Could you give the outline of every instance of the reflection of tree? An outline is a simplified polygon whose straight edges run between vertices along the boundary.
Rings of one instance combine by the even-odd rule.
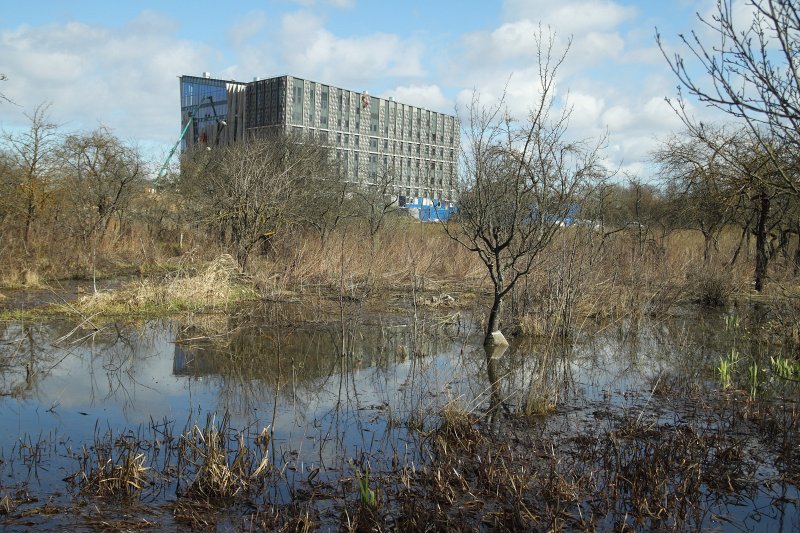
[[[39,385],[65,358],[64,352],[49,344],[50,340],[59,333],[60,324],[56,322],[46,324],[27,322],[7,323],[4,327],[0,341],[0,395],[27,398],[36,394]]]
[[[70,390],[64,394],[79,394],[82,400],[88,400],[92,403],[112,399],[122,399],[124,409],[131,408],[134,404],[136,388],[147,386],[138,381],[137,375],[144,366],[146,360],[152,353],[153,340],[162,327],[154,324],[133,327],[110,323],[97,330],[85,330],[67,321],[54,321],[47,323],[24,322],[7,324],[0,339],[0,394],[24,398],[48,393],[39,386],[68,359],[76,360],[88,367],[88,390]]]
[[[183,328],[176,342],[173,364],[173,374],[215,380],[219,390],[221,407],[243,413],[258,405],[272,402],[275,395],[296,405],[301,412],[318,399],[322,390],[342,392],[343,401],[356,401],[354,376],[364,369],[375,369],[370,375],[373,380],[387,379],[386,369],[405,360],[411,354],[436,354],[450,346],[449,336],[441,335],[441,329],[425,330],[423,334],[401,324],[361,324],[352,335],[347,330],[347,351],[342,353],[342,329],[339,324],[311,324],[307,322],[300,325],[266,323],[254,316],[231,317],[224,326],[217,324],[215,330],[210,331],[197,324]]]
[[[472,397],[467,399],[470,411],[484,410],[490,428],[494,431],[499,431],[501,416],[526,416],[546,414],[557,408],[574,401],[582,393],[574,376],[576,353],[572,344],[559,341],[544,342],[540,339],[528,338],[513,342],[506,349],[478,348],[465,352],[462,362],[465,366],[460,372],[466,376]],[[471,376],[478,377],[473,383]]]
[[[500,378],[497,371],[498,361],[509,348],[505,345],[498,345],[485,347],[487,374],[490,392],[489,419],[490,427],[495,428],[499,420],[500,409],[505,407],[503,395],[502,397]]]
[[[0,344],[0,356],[2,360],[0,364],[0,393],[4,396],[27,397],[34,389],[38,378],[42,373],[46,364],[45,358],[41,356],[41,348],[36,330],[37,326],[30,323],[23,323],[7,326]]]

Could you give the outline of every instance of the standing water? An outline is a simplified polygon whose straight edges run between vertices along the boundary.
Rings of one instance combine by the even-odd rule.
[[[763,367],[766,355],[737,337],[724,316],[694,312],[662,322],[603,326],[565,342],[547,339],[517,341],[504,353],[486,353],[477,326],[459,313],[417,320],[401,315],[372,316],[365,320],[326,320],[291,307],[272,307],[229,316],[201,315],[178,321],[156,320],[138,324],[108,323],[88,331],[66,321],[2,324],[0,378],[2,388],[0,520],[9,529],[92,529],[98,527],[178,530],[189,527],[225,530],[271,528],[302,524],[311,529],[349,528],[362,519],[387,529],[417,529],[424,518],[444,528],[594,528],[764,530],[797,530],[798,519],[796,383],[762,367],[762,382],[746,383],[748,357]],[[503,463],[507,476],[475,466],[500,448],[509,450]],[[744,355],[734,362],[731,381],[725,383],[719,369],[733,350]],[[431,511],[439,497],[462,511]],[[464,419],[481,434],[450,432]],[[513,506],[497,497],[503,490],[517,495]]]

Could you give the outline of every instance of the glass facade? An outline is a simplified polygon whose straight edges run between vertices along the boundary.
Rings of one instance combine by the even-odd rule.
[[[210,125],[215,127],[220,120],[227,120],[228,108],[228,94],[225,81],[207,78],[187,76],[182,76],[180,86],[182,126],[188,120],[190,113],[194,114],[193,124],[186,135],[190,137],[192,144],[201,141],[200,135],[204,128]],[[184,149],[189,140],[184,137],[182,144]]]

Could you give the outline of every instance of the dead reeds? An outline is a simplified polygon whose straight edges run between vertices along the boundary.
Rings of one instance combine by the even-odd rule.
[[[261,434],[254,442],[254,446],[247,445],[243,433],[233,433],[229,425],[230,419],[226,413],[218,423],[210,414],[207,418],[203,428],[196,424],[185,434],[181,437],[178,452],[180,468],[190,471],[191,481],[178,491],[186,498],[208,502],[226,502],[251,493],[259,488],[269,472],[268,447],[269,440],[268,433]]]
[[[128,447],[121,448],[104,446],[97,446],[90,450],[84,447],[82,452],[84,465],[79,474],[79,482],[82,494],[95,496],[108,499],[135,499],[139,497],[144,489],[150,485],[152,474],[149,467],[145,466],[147,459],[146,455]]]
[[[73,305],[63,306],[67,313],[78,312],[85,316],[92,315],[162,314],[176,311],[226,309],[230,304],[254,298],[255,293],[240,275],[235,260],[229,255],[221,255],[212,261],[195,266],[189,257],[179,269],[160,280],[145,279],[112,292],[99,292],[83,297]]]

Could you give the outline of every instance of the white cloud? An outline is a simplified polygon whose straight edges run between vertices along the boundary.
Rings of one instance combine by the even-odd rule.
[[[445,97],[438,85],[409,85],[405,86],[399,86],[383,93],[380,96],[384,98],[393,97],[399,102],[413,105],[445,113],[452,113],[454,104],[449,98]]]
[[[307,77],[344,86],[356,86],[378,78],[393,77],[416,77],[424,74],[421,58],[422,45],[410,40],[404,40],[393,34],[375,33],[354,37],[338,37],[325,29],[320,18],[308,12],[298,12],[283,16],[279,42],[285,44],[282,49],[287,70],[301,77]]]
[[[268,19],[265,13],[261,11],[252,11],[238,21],[228,29],[227,34],[229,41],[237,48],[241,46],[247,40],[263,31],[267,27]]]
[[[24,111],[29,111],[42,102],[52,102],[52,119],[63,124],[68,129],[91,129],[101,124],[110,126],[120,138],[168,143],[176,138],[179,120],[177,75],[188,72],[201,72],[217,54],[204,45],[182,41],[172,36],[176,26],[174,21],[146,11],[124,26],[115,28],[71,22],[65,24],[0,30],[0,57],[4,58],[3,70],[9,77],[3,88],[4,93],[21,107],[3,115],[3,127],[19,127],[25,125]]]
[[[541,97],[542,87],[538,69],[530,67],[511,72],[497,72],[492,75],[485,75],[476,80],[480,83],[469,89],[462,89],[457,96],[458,109],[467,109],[472,100],[474,91],[478,93],[481,105],[490,107],[498,105],[502,101],[504,107],[510,116],[520,120],[527,118],[532,108]],[[551,91],[551,95],[554,99],[558,97],[559,91],[556,83]]]
[[[644,127],[661,130],[664,129],[674,129],[681,128],[682,124],[679,118],[663,97],[651,97],[644,105],[641,111],[640,120],[641,120],[640,127]]]
[[[573,68],[578,65],[593,65],[599,62],[611,60],[619,58],[622,54],[624,50],[625,44],[619,33],[613,32],[589,32],[585,34],[574,38],[569,53],[570,63]]]
[[[545,25],[549,25],[556,30],[559,34],[579,36],[592,31],[602,31],[614,29],[620,24],[635,17],[638,11],[635,7],[621,5],[609,0],[505,0],[503,8],[503,12],[505,20],[515,20],[525,18],[535,21],[540,21]]]
[[[607,125],[610,131],[620,131],[632,126],[635,122],[635,116],[631,109],[623,105],[615,105],[605,111],[602,116],[602,122]]]
[[[570,126],[581,129],[595,127],[602,111],[605,105],[603,99],[592,95],[576,92],[572,92],[564,96],[565,105],[571,108],[570,122]]]

